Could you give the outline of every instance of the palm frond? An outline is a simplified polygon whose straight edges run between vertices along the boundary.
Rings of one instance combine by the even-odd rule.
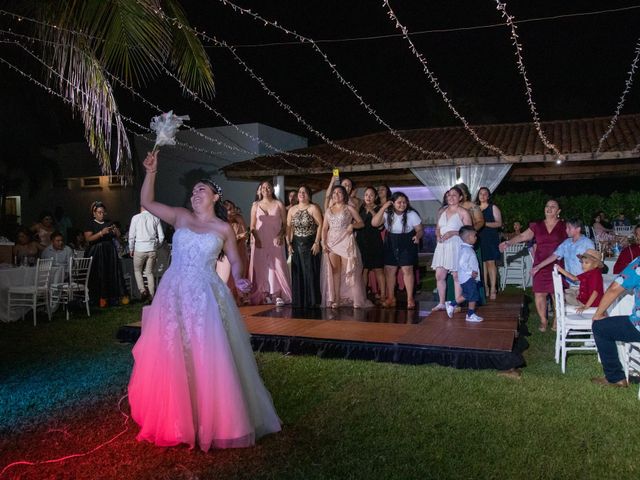
[[[132,171],[130,163],[130,147],[111,84],[106,77],[101,63],[88,45],[85,37],[79,36],[62,29],[56,29],[52,35],[52,42],[43,44],[43,61],[56,75],[50,71],[48,76],[52,86],[69,101],[74,112],[79,114],[84,124],[86,140],[91,152],[97,157],[103,173],[107,175],[116,171],[126,176],[130,176]],[[111,145],[115,135],[116,143],[114,155],[115,165],[112,165]],[[65,48],[58,48],[61,44]]]
[[[177,24],[169,23],[172,32],[173,42],[170,54],[170,64],[175,70],[179,79],[191,89],[205,96],[212,96],[215,92],[214,78],[209,58],[200,41],[190,28],[181,28],[180,25],[190,25],[185,13],[177,0],[163,0],[163,6],[167,15],[178,20]]]

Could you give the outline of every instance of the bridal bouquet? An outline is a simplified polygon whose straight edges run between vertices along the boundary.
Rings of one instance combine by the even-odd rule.
[[[191,119],[188,115],[180,116],[173,114],[173,110],[154,117],[153,117],[151,121],[150,127],[157,135],[155,144],[153,150],[157,150],[160,146],[167,145],[175,145],[176,143],[175,136],[178,129],[183,123],[183,121]]]

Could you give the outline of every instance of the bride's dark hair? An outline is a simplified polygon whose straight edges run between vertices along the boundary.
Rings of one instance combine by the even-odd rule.
[[[214,193],[219,195],[219,199],[215,202],[214,207],[214,214],[223,221],[228,222],[228,216],[227,211],[222,202],[222,188],[210,179],[201,179],[196,183],[202,183],[208,186]]]

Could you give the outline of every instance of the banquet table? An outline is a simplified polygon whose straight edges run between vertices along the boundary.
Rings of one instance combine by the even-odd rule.
[[[15,321],[19,319],[29,311],[29,308],[12,308],[11,312],[7,312],[8,302],[8,291],[10,287],[34,285],[36,272],[36,266],[32,267],[24,266],[16,267],[6,264],[0,264],[0,321],[5,322]],[[60,266],[53,266],[51,272],[50,283],[61,283],[64,278],[65,267]],[[57,304],[53,306],[57,309]]]

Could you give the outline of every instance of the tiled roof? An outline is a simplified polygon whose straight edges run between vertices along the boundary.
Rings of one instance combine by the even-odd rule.
[[[229,177],[253,177],[278,174],[327,171],[327,165],[333,165],[353,171],[358,171],[473,163],[502,163],[543,162],[555,159],[553,153],[542,144],[532,123],[480,125],[473,127],[479,137],[503,151],[505,156],[501,157],[476,142],[463,127],[427,128],[399,132],[403,137],[426,150],[445,152],[446,157],[429,156],[399,140],[386,131],[369,135],[337,141],[343,147],[361,152],[374,153],[383,159],[383,163],[364,157],[347,154],[326,144],[309,147],[295,152],[311,154],[324,160],[286,156],[288,162],[284,161],[282,155],[264,156],[231,165],[223,169]],[[633,158],[638,156],[636,148],[640,143],[640,114],[620,115],[613,130],[603,144],[599,155],[595,155],[600,139],[609,126],[612,117],[589,118],[542,122],[541,127],[548,140],[556,146],[568,161]],[[291,162],[300,168],[292,168]]]

